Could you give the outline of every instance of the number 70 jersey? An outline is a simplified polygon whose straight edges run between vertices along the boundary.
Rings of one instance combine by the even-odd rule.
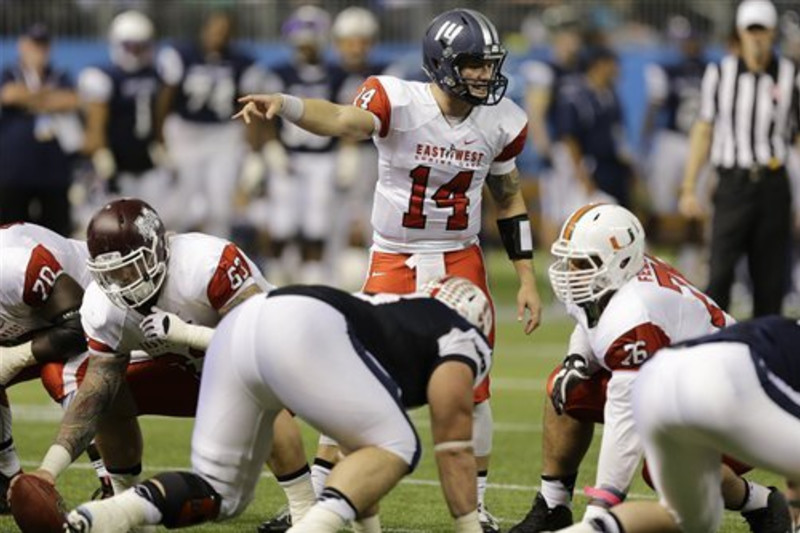
[[[458,250],[475,243],[480,229],[482,187],[488,174],[503,175],[515,170],[515,158],[524,148],[527,131],[527,116],[519,106],[504,98],[497,106],[476,106],[465,119],[459,122],[445,118],[434,98],[429,83],[411,82],[388,76],[375,76],[366,80],[357,93],[354,104],[373,113],[380,120],[380,129],[372,136],[379,153],[379,177],[375,194],[372,217],[374,241],[379,248],[393,252],[445,251]]]

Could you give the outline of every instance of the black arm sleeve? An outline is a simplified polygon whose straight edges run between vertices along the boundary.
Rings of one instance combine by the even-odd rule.
[[[64,312],[54,319],[54,326],[38,332],[32,337],[32,349],[35,359],[40,363],[63,361],[86,350],[87,346],[86,339],[81,324],[79,309],[73,309]]]

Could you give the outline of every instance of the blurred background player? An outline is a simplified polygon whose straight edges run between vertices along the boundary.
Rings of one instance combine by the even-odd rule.
[[[228,12],[214,11],[205,19],[198,42],[165,47],[157,56],[157,69],[165,85],[158,96],[155,127],[156,141],[165,141],[169,156],[177,169],[179,189],[176,193],[181,200],[183,218],[179,229],[197,228],[224,239],[228,236],[232,217],[233,197],[245,152],[245,132],[241,125],[230,121],[237,97],[262,88],[264,73],[251,56],[231,44],[234,28],[232,16]],[[261,148],[256,130],[250,130],[254,134],[248,138],[253,148]],[[169,122],[164,121],[171,112]]]
[[[271,251],[268,265],[270,278],[285,281],[321,282],[327,279],[331,272],[325,253],[333,221],[334,184],[337,166],[336,151],[338,139],[312,134],[287,121],[266,125],[270,130],[275,131],[286,155],[283,159],[274,147],[268,154],[268,166],[272,170],[268,185]],[[292,47],[292,59],[269,70],[265,87],[267,92],[284,92],[300,97],[333,100],[337,98],[343,79],[343,71],[325,61],[324,55],[330,33],[330,15],[319,7],[308,5],[296,9],[282,25],[282,36]],[[301,266],[298,271],[290,250],[293,244],[298,248]],[[268,133],[268,138],[274,137],[275,133]]]
[[[91,158],[95,172],[100,179],[110,182],[111,192],[126,196],[141,198],[155,207],[170,223],[174,207],[169,204],[170,191],[169,174],[165,169],[156,167],[158,155],[163,156],[163,148],[156,143],[155,120],[156,99],[161,85],[154,63],[154,28],[150,18],[137,11],[125,11],[114,18],[108,30],[110,63],[83,69],[78,79],[78,87],[85,114],[85,137],[84,152]],[[83,227],[99,205],[85,205],[83,211],[91,210],[81,218]]]
[[[678,47],[679,55],[676,59],[662,64],[648,64],[645,69],[645,76],[648,104],[642,130],[641,144],[649,151],[647,185],[654,217],[650,240],[680,246],[679,268],[696,284],[700,281],[700,251],[698,247],[702,238],[702,226],[687,220],[678,213],[678,199],[689,148],[688,134],[700,108],[701,82],[707,63],[704,57],[705,34],[699,27],[699,22],[692,23],[686,16],[672,16],[668,22],[666,36]],[[705,170],[703,178],[710,174]]]
[[[552,50],[551,60],[529,60],[519,67],[527,86],[525,101],[529,117],[531,144],[540,160],[540,202],[542,218],[540,228],[541,243],[548,245],[556,240],[561,224],[580,203],[580,184],[575,177],[571,160],[562,141],[563,127],[560,121],[563,116],[557,112],[567,84],[578,83],[581,73],[580,56],[583,40],[579,13],[570,6],[563,5],[546,9],[542,16],[548,28]]]
[[[47,27],[40,23],[35,23],[17,41],[17,64],[7,65],[0,75],[0,143],[2,154],[2,169],[0,173],[0,224],[22,220],[35,222],[65,236],[70,234],[72,228],[68,191],[72,182],[72,155],[78,151],[83,141],[81,127],[75,112],[80,104],[69,75],[51,64],[51,36]]]
[[[336,186],[338,207],[334,215],[335,223],[330,242],[330,254],[339,285],[356,289],[361,286],[368,261],[368,249],[371,242],[370,218],[377,173],[378,152],[371,140],[355,141],[341,139],[337,155]],[[348,7],[337,14],[332,27],[333,43],[345,76],[335,100],[341,104],[352,103],[360,86],[369,76],[382,74],[388,65],[373,60],[371,53],[378,40],[379,28],[377,19],[369,10],[359,7]]]
[[[586,53],[584,74],[580,83],[569,84],[565,87],[558,109],[562,139],[569,157],[572,170],[580,185],[574,192],[580,205],[590,202],[609,202],[630,206],[632,185],[634,180],[632,158],[625,135],[623,112],[615,86],[619,73],[618,57],[611,49],[600,46],[595,46]]]

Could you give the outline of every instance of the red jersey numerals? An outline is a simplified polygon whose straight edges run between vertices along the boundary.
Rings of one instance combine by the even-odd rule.
[[[679,292],[687,292],[702,302],[708,311],[712,325],[718,328],[723,328],[726,324],[726,320],[724,312],[707,296],[697,289],[687,281],[681,273],[671,266],[657,259],[651,258],[650,264],[655,276],[657,283],[662,287]]]
[[[448,217],[446,227],[447,231],[459,231],[467,228],[469,221],[468,208],[470,201],[467,195],[475,171],[460,171],[452,179],[438,188],[431,198],[435,201],[437,208],[452,209],[452,214]],[[410,173],[412,184],[408,210],[403,214],[402,223],[404,227],[416,229],[425,229],[427,217],[424,213],[424,202],[428,187],[428,181],[431,169],[427,166],[421,165],[414,168]]]
[[[212,306],[218,310],[227,304],[252,275],[249,264],[240,251],[234,244],[228,244],[221,255],[219,263],[208,287],[207,295]]]

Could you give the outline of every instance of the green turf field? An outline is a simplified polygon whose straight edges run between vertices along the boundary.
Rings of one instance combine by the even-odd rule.
[[[525,337],[511,307],[515,292],[514,277],[510,266],[500,255],[492,254],[490,261],[495,298],[500,307],[498,321],[498,344],[493,372],[493,399],[495,426],[494,449],[487,502],[505,529],[517,522],[526,512],[537,485],[540,467],[541,417],[544,382],[549,372],[562,356],[571,325],[557,306],[549,308],[541,328],[529,337]],[[420,410],[413,415],[423,442],[424,451],[419,468],[383,501],[381,514],[384,530],[398,532],[453,531],[437,481],[426,411]],[[10,394],[15,411],[14,431],[18,449],[25,469],[34,469],[55,434],[60,411],[51,405],[38,383],[29,383],[12,388]],[[142,419],[145,442],[144,467],[147,475],[163,469],[188,468],[192,421],[152,417]],[[284,496],[266,471],[255,501],[243,515],[232,522],[201,527],[196,530],[228,532],[254,531],[257,524],[282,505]],[[63,475],[58,486],[68,504],[74,505],[89,497],[97,483],[86,461],[82,460]],[[598,429],[593,447],[583,464],[578,485],[582,487],[593,482],[600,433]],[[722,530],[727,533],[749,531],[737,514],[727,513]],[[637,478],[630,492],[634,498],[653,498],[653,493]],[[0,516],[0,532],[17,531],[10,518]],[[313,453],[316,435],[309,430],[305,430],[306,448],[309,454]],[[773,484],[780,481],[774,476],[756,473],[755,478]],[[580,516],[587,499],[579,495],[576,499],[576,512]],[[549,295],[543,294],[545,300],[550,301]]]

